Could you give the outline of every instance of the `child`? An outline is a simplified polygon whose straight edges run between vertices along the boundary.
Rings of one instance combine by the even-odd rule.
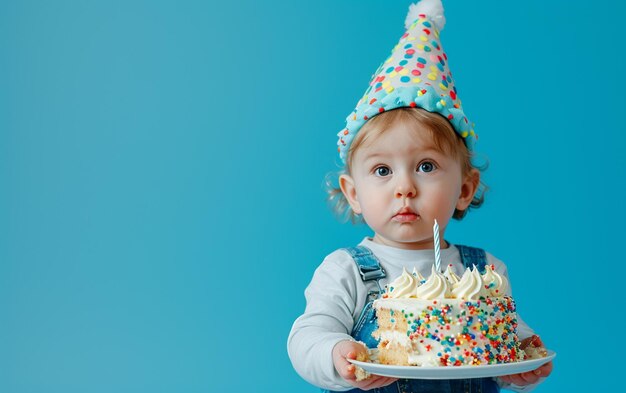
[[[432,228],[435,218],[439,223],[441,243],[441,259],[460,273],[469,248],[448,243],[443,236],[451,218],[461,219],[470,208],[482,205],[484,188],[480,181],[480,173],[471,163],[475,134],[461,107],[439,40],[439,33],[445,21],[440,0],[424,0],[411,8],[407,17],[407,30],[388,58],[376,73],[366,93],[348,119],[346,129],[339,133],[339,153],[346,166],[339,179],[340,190],[330,192],[340,214],[349,209],[353,219],[360,217],[375,233],[359,244],[374,253],[382,268],[377,282],[384,284],[401,274],[404,268],[428,276],[434,261]],[[307,303],[305,313],[294,322],[288,341],[288,352],[294,367],[303,378],[313,384],[329,390],[367,390],[378,388],[378,392],[442,392],[446,391],[497,392],[502,387],[525,392],[552,371],[551,362],[531,372],[497,378],[441,380],[401,380],[375,375],[357,382],[354,366],[348,362],[366,351],[361,341],[371,344],[371,332],[376,320],[370,315],[361,316],[364,305],[381,291],[362,276],[350,248],[332,252],[318,268],[305,292]],[[543,345],[531,329],[519,318],[518,332],[524,347],[530,344]],[[476,253],[479,265],[492,264],[498,273],[508,278],[505,265],[489,253]]]

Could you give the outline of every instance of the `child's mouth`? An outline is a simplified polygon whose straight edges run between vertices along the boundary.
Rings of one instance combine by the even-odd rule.
[[[401,222],[412,222],[418,220],[419,216],[415,213],[411,212],[406,212],[408,213],[400,213],[396,214],[393,218],[394,221]]]

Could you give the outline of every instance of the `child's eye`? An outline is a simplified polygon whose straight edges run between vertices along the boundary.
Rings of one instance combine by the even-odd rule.
[[[418,171],[424,172],[427,173],[434,171],[436,169],[436,165],[433,162],[427,161],[420,163],[418,167]]]
[[[391,170],[387,167],[385,166],[382,166],[375,168],[375,174],[378,176],[384,177],[389,175],[391,174]]]

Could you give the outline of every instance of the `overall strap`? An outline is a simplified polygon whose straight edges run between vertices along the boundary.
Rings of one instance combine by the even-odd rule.
[[[343,248],[353,259],[355,263],[363,281],[365,282],[375,280],[378,288],[378,294],[382,294],[383,291],[379,280],[386,277],[384,270],[381,266],[378,258],[374,255],[370,249],[364,246],[357,246],[355,247]]]
[[[471,269],[474,264],[482,275],[484,273],[487,262],[486,253],[483,249],[468,246],[460,245],[456,245],[457,249],[459,250],[462,262],[465,268],[469,268]]]

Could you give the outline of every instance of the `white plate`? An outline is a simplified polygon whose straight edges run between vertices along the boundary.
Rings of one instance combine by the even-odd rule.
[[[556,352],[548,350],[548,355],[544,358],[526,360],[514,363],[498,364],[479,366],[459,366],[437,367],[407,366],[403,366],[385,365],[376,363],[364,362],[348,359],[352,363],[373,374],[385,376],[409,379],[453,379],[476,378],[491,377],[521,373],[533,370],[550,361],[556,356]]]

